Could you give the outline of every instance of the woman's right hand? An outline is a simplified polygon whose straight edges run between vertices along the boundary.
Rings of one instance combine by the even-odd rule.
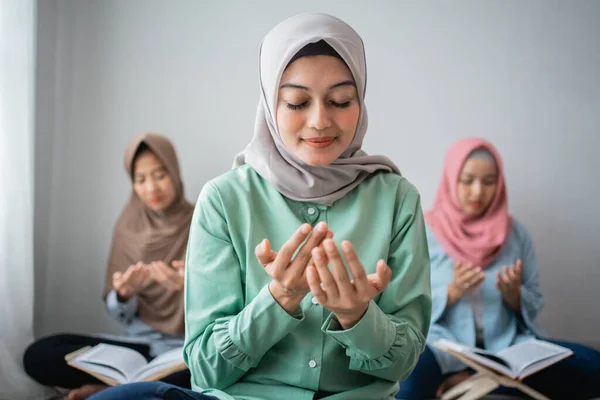
[[[478,288],[485,279],[485,275],[481,268],[470,263],[456,263],[453,272],[453,281],[448,286],[448,304],[449,306],[454,304],[467,294],[470,294]]]
[[[328,236],[332,236],[325,222],[320,222],[313,230],[309,224],[303,224],[277,252],[271,249],[269,239],[264,239],[256,248],[255,252],[258,260],[272,280],[269,284],[269,290],[274,298],[289,314],[293,313],[302,300],[310,290],[306,278],[306,268],[311,259],[311,251],[322,244],[323,240]]]
[[[117,290],[118,300],[122,302],[126,301],[134,295],[142,291],[152,283],[151,275],[147,266],[140,262],[130,266],[125,273],[115,272],[112,277],[114,290]]]

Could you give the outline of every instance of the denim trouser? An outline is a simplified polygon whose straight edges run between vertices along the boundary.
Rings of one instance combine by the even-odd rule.
[[[139,383],[134,383],[118,386],[104,390],[88,398],[87,400],[163,400],[217,400],[215,397],[201,394],[188,389],[184,389],[174,385],[162,382],[143,382]]]
[[[575,354],[547,368],[524,379],[525,384],[553,400],[559,400],[564,399],[568,400],[589,399],[600,397],[600,352],[582,345],[567,342],[544,339],[550,342],[571,349]],[[440,385],[450,374],[442,374],[432,351],[427,346],[411,375],[405,380],[400,383],[400,390],[395,398],[409,400],[419,400],[435,398],[435,393]],[[528,397],[517,389],[501,387],[492,393],[518,396],[524,398]]]

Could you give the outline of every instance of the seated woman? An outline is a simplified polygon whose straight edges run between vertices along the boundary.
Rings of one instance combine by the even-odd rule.
[[[105,343],[128,347],[136,350],[149,359],[175,347],[183,346],[184,320],[184,302],[183,295],[184,255],[188,238],[193,207],[185,198],[175,149],[166,137],[155,134],[147,134],[130,141],[125,154],[125,167],[132,182],[133,192],[115,227],[104,290],[104,297],[109,313],[125,326],[126,335],[122,338],[98,335],[59,334],[42,339],[32,344],[24,354],[24,369],[34,379],[44,385],[75,389],[70,392],[66,399],[82,399],[107,387],[93,377],[66,364],[63,356],[85,346]],[[185,387],[190,387],[189,369],[166,377],[164,381]]]
[[[544,303],[538,280],[537,262],[531,238],[523,225],[509,215],[506,190],[501,159],[494,147],[484,139],[468,138],[455,143],[447,154],[443,178],[432,210],[426,213],[427,233],[431,262],[432,295],[433,301],[432,324],[427,347],[411,376],[402,383],[397,399],[427,399],[437,396],[470,376],[466,366],[448,354],[430,345],[438,339],[444,339],[497,352],[512,345],[531,338],[544,338],[544,332],[535,320]],[[551,399],[589,399],[600,395],[600,353],[580,345],[549,340],[574,351],[574,355],[525,379],[524,383]],[[501,388],[496,392],[522,396],[516,389]]]
[[[91,400],[112,399],[332,399],[392,399],[398,388],[398,380],[409,375],[424,347],[430,319],[430,285],[428,253],[419,196],[413,185],[399,175],[397,167],[386,157],[368,155],[360,149],[368,127],[364,97],[366,82],[366,63],[362,40],[350,26],[336,18],[322,14],[304,14],[284,20],[265,37],[260,50],[260,84],[262,88],[253,140],[236,161],[236,168],[204,185],[192,221],[186,264],[186,335],[185,358],[192,374],[192,391],[157,382],[124,385],[96,394]],[[326,237],[329,229],[337,240]]]

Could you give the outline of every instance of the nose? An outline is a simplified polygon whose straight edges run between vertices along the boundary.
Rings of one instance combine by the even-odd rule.
[[[158,191],[158,186],[154,179],[147,179],[145,183],[145,188],[147,192],[152,194]]]
[[[482,192],[482,186],[480,182],[479,181],[475,181],[472,186],[471,188],[472,194],[475,196],[473,197],[479,198]]]
[[[319,102],[312,109],[308,119],[308,124],[310,128],[317,130],[324,130],[331,127],[331,121],[329,111],[325,105]]]

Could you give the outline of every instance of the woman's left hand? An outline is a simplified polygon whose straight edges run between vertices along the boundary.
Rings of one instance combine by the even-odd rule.
[[[184,270],[185,264],[183,260],[176,260],[172,262],[172,266],[167,265],[164,261],[156,261],[149,264],[148,268],[154,281],[166,287],[166,288],[178,291],[182,290],[184,285]]]
[[[506,267],[507,266],[502,267],[502,271],[497,271],[496,283],[496,287],[500,292],[504,300],[507,304],[516,314],[520,314],[522,270],[522,260],[517,260],[516,264]]]
[[[367,310],[370,300],[385,290],[392,277],[392,271],[384,261],[380,260],[377,265],[376,273],[367,275],[350,242],[342,241],[341,247],[352,274],[352,280],[345,267],[335,243],[332,239],[326,239],[321,247],[313,248],[312,255],[314,266],[307,267],[307,278],[310,289],[319,304],[333,312],[344,330],[350,329],[359,322]],[[333,273],[328,268],[329,263],[332,267]]]

